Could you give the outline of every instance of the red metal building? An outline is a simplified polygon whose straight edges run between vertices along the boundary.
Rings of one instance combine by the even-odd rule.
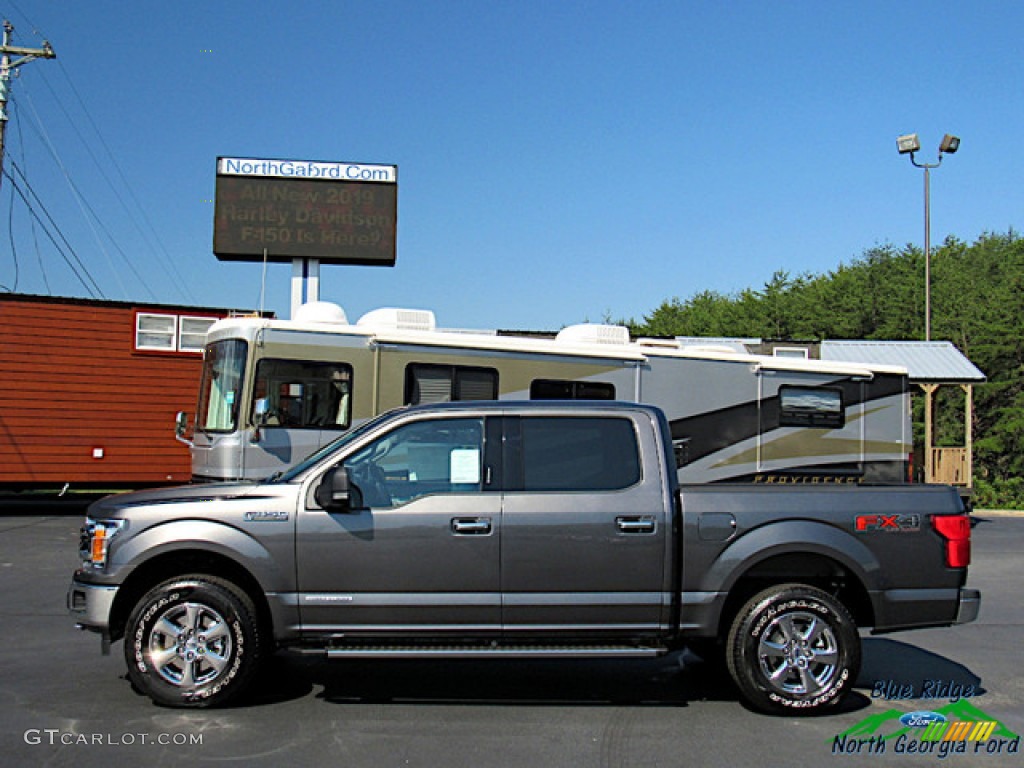
[[[0,293],[0,486],[9,490],[36,488],[121,488],[187,482],[192,474],[188,449],[174,439],[174,416],[180,410],[194,410],[206,330],[217,319],[232,313],[226,309],[59,298]]]

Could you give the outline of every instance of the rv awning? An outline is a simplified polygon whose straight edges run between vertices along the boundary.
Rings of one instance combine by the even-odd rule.
[[[821,359],[866,364],[900,365],[907,368],[910,381],[916,383],[982,383],[988,378],[951,342],[947,341],[821,341]]]

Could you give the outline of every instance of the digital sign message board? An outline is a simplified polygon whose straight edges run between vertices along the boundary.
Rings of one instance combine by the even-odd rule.
[[[327,263],[393,266],[396,259],[397,208],[397,167],[392,165],[230,158],[220,157],[217,164],[213,250],[218,259],[224,261],[264,261],[287,262],[297,258],[314,259]]]

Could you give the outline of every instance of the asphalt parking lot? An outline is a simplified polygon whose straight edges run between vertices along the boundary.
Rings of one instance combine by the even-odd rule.
[[[974,557],[969,584],[983,591],[981,618],[972,625],[865,638],[863,667],[856,690],[836,713],[814,718],[770,718],[744,709],[726,677],[686,653],[648,661],[451,661],[329,662],[279,654],[256,690],[233,708],[202,712],[161,709],[133,691],[125,676],[120,642],[109,657],[101,657],[98,636],[76,631],[65,609],[65,590],[77,562],[78,515],[30,515],[0,515],[0,722],[0,748],[4,765],[91,766],[164,765],[509,766],[734,766],[907,765],[1016,766],[1024,764],[1011,736],[1024,733],[1024,603],[1020,595],[1024,518],[980,514],[974,533]],[[897,737],[899,715],[917,711],[943,711],[952,719],[996,722],[991,738],[947,744]]]

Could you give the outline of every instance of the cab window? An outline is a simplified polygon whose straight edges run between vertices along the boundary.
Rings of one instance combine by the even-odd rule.
[[[484,480],[483,463],[484,431],[482,418],[460,418],[419,421],[398,428],[363,448],[344,462],[352,482],[361,492],[365,506],[373,508],[397,507],[431,494],[460,494],[481,492]]]
[[[630,420],[618,418],[558,417],[531,417],[521,419],[522,469],[522,490],[576,492],[622,490],[639,482],[641,475],[639,449],[635,430]]]

